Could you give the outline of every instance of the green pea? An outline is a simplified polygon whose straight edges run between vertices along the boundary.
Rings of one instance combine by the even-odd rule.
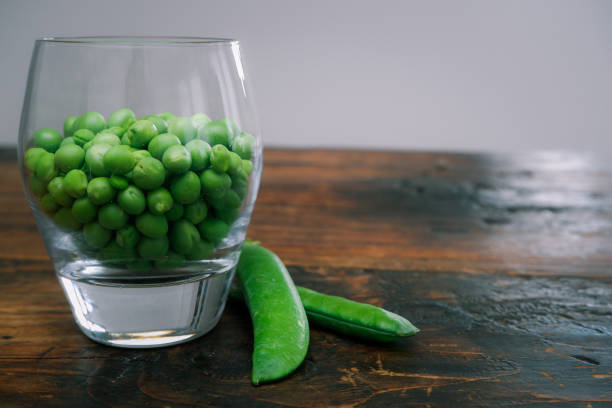
[[[51,195],[52,194],[46,194],[44,195],[43,195],[40,201],[40,206],[44,213],[51,216],[60,208],[60,206],[54,199]]]
[[[227,171],[230,176],[231,176],[238,173],[238,172],[242,171],[242,160],[240,156],[234,152],[229,152],[229,163]]]
[[[82,197],[74,201],[72,208],[72,214],[75,219],[79,222],[85,224],[95,220],[97,215],[98,208],[92,203],[90,199],[86,197]]]
[[[166,133],[167,131],[167,122],[162,118],[158,116],[154,115],[150,115],[143,118],[141,119],[145,119],[151,121],[155,126],[157,130],[158,134]]]
[[[113,126],[98,133],[99,134],[106,134],[108,133],[116,135],[118,137],[120,137],[125,133],[126,129],[122,127],[117,126]]]
[[[232,143],[232,150],[236,153],[243,159],[249,160],[252,157],[255,145],[255,138],[251,135],[247,133],[242,133],[234,139]]]
[[[106,122],[104,118],[100,113],[96,112],[88,112],[83,115],[76,120],[75,125],[75,130],[83,129],[87,129],[94,133],[94,134],[99,132],[107,127]]]
[[[115,230],[119,229],[126,225],[129,218],[128,214],[118,205],[113,203],[109,203],[111,204],[107,204],[101,208],[98,213],[98,222],[104,227],[108,229]]]
[[[164,236],[157,238],[151,238],[146,236],[142,237],[137,247],[138,252],[142,258],[150,260],[163,259],[167,252],[169,248],[169,243],[168,238]]]
[[[162,258],[155,260],[154,264],[156,268],[161,270],[174,269],[179,268],[184,265],[185,261],[185,256],[169,250],[166,255]]]
[[[71,144],[60,147],[56,152],[55,155],[55,163],[59,170],[64,172],[68,172],[72,169],[77,169],[81,168],[85,158],[85,153],[82,148],[75,144]]]
[[[116,134],[110,133],[106,130],[102,132],[97,134],[92,140],[92,144],[97,144],[104,143],[113,146],[122,144],[120,138]]]
[[[149,213],[143,213],[136,218],[135,223],[136,227],[140,233],[147,237],[154,238],[158,238],[162,237],[166,235],[168,231],[168,224],[166,218],[162,215],[156,215]]]
[[[73,169],[68,172],[64,178],[63,183],[63,188],[65,192],[69,195],[74,198],[78,198],[82,197],[86,194],[87,190],[88,182],[87,175],[81,170],[77,169]]]
[[[211,119],[206,115],[202,113],[197,113],[193,115],[190,117],[195,128],[196,129],[198,129],[210,122],[211,122]]]
[[[197,225],[199,231],[202,238],[217,245],[221,242],[222,239],[226,237],[229,231],[229,225],[222,221],[218,219],[214,218],[207,218]]]
[[[171,184],[170,190],[175,201],[179,202],[181,204],[189,204],[195,202],[200,195],[201,189],[200,181],[195,173],[191,171],[188,171],[174,179]]]
[[[127,225],[116,232],[116,241],[119,246],[123,248],[135,248],[138,243],[140,239],[140,234],[136,228],[132,225]]]
[[[40,197],[41,197],[47,193],[47,183],[45,183],[38,179],[35,175],[36,174],[31,173],[28,177],[29,181],[29,185],[30,189],[35,196]]]
[[[231,189],[229,189],[221,196],[211,197],[207,197],[208,202],[217,210],[223,210],[236,209],[241,206],[242,200],[238,193]]]
[[[152,139],[148,146],[148,150],[151,156],[159,160],[162,160],[163,155],[166,150],[171,146],[176,145],[180,145],[181,143],[178,137],[172,134],[164,133],[159,135]]]
[[[182,144],[185,144],[192,140],[196,137],[196,130],[190,117],[176,117],[168,120],[168,132],[177,136],[180,140]]]
[[[250,160],[244,159],[242,161],[242,168],[246,175],[250,175],[253,169],[253,164]]]
[[[67,137],[65,137],[60,144],[60,148],[63,146],[68,145],[75,144],[74,138],[71,136]]]
[[[135,122],[135,115],[133,111],[127,108],[123,108],[117,110],[110,115],[108,121],[108,127],[118,127],[126,129],[133,123]]]
[[[54,129],[48,128],[41,128],[36,131],[33,136],[35,148],[36,147],[42,148],[48,152],[53,153],[58,149],[62,141],[62,137],[60,133]]]
[[[231,189],[237,193],[241,200],[245,197],[248,191],[248,182],[249,180],[247,174],[242,170],[237,173],[231,176]]]
[[[230,144],[231,146],[231,141],[237,136],[240,134],[240,130],[237,124],[231,119],[227,117],[220,119],[220,121],[224,123],[229,130],[230,138]]]
[[[73,135],[74,130],[74,126],[78,118],[78,117],[74,116],[70,116],[65,119],[63,127],[64,133],[64,137],[67,138]]]
[[[150,271],[152,268],[152,263],[149,261],[142,259],[137,259],[133,261],[128,263],[127,266],[130,270],[135,271]]]
[[[131,215],[136,215],[140,214],[145,210],[146,206],[146,201],[144,193],[138,188],[132,185],[130,185],[125,189],[119,192],[117,199],[118,203],[125,212]]]
[[[147,150],[137,150],[133,152],[132,153],[132,154],[136,162],[137,162],[145,158],[147,158],[151,157],[151,153]]]
[[[169,237],[171,248],[178,253],[184,255],[189,253],[192,249],[194,244],[200,241],[200,235],[196,227],[190,222],[183,219],[174,223],[171,230],[170,229]]]
[[[36,169],[35,174],[40,180],[44,182],[48,182],[58,174],[58,170],[55,164],[54,153],[45,152],[45,153],[41,155],[36,165]]]
[[[135,164],[135,160],[131,151],[128,146],[122,145],[117,145],[109,148],[105,153],[103,157],[104,168],[111,174],[122,175],[132,170]]]
[[[171,119],[176,117],[175,115],[169,112],[165,112],[161,113],[154,115],[160,117],[163,119],[167,122]]]
[[[198,138],[208,143],[212,146],[219,144],[229,147],[232,136],[232,130],[228,127],[226,122],[222,120],[209,122],[198,130]]]
[[[48,183],[47,188],[49,192],[56,202],[61,205],[65,207],[71,207],[73,202],[73,198],[64,191],[63,182],[63,177],[58,176],[54,178]]]
[[[219,173],[212,169],[208,169],[201,173],[200,179],[202,188],[205,194],[212,196],[221,196],[230,188],[231,184],[231,179],[229,175],[225,173]]]
[[[229,167],[230,155],[228,149],[224,145],[218,144],[212,147],[210,155],[210,159],[211,167],[215,170],[220,173],[227,172]]]
[[[216,209],[215,211],[217,218],[229,225],[233,224],[239,217],[240,213],[239,209]]]
[[[142,159],[135,165],[133,172],[133,180],[135,185],[146,190],[151,190],[160,187],[163,183],[165,179],[165,169],[161,161],[151,157]]]
[[[98,205],[103,205],[112,200],[115,194],[115,191],[112,187],[108,178],[104,177],[97,177],[90,181],[87,187],[87,195],[93,204]]]
[[[133,147],[139,148],[143,148],[147,146],[152,139],[158,134],[157,130],[155,126],[152,121],[146,120],[138,120],[128,128],[127,132],[129,140],[129,145]]]
[[[189,152],[184,146],[180,145],[174,145],[167,148],[163,155],[162,161],[167,170],[175,174],[179,174],[183,173],[188,170],[191,166],[191,157]]]
[[[130,133],[127,131],[126,131],[122,134],[121,139],[121,144],[130,146]]]
[[[173,199],[172,197],[166,188],[160,187],[147,193],[147,205],[149,212],[156,215],[160,215],[165,213],[171,209],[173,205]]]
[[[105,143],[101,143],[92,145],[87,151],[85,155],[85,160],[89,168],[91,173],[95,176],[108,176],[109,172],[106,168],[104,164],[104,155],[112,146]]]
[[[109,181],[112,187],[116,190],[122,190],[126,189],[129,185],[128,181],[125,177],[114,175],[110,177]]]
[[[54,223],[61,229],[71,231],[75,231],[81,229],[81,224],[73,217],[70,208],[62,207],[54,214],[53,219]]]
[[[90,142],[85,143],[82,147],[85,152],[86,153],[89,149],[92,145],[93,147],[94,142],[92,141],[88,141]]]
[[[49,152],[41,148],[37,147],[32,147],[27,150],[25,154],[24,159],[25,167],[32,172],[36,171],[37,166],[39,159],[45,154]]]
[[[194,261],[206,259],[210,258],[213,254],[214,250],[214,246],[211,243],[204,240],[200,240],[194,244],[190,252],[187,254],[185,256],[187,260]]]
[[[193,203],[185,205],[184,210],[184,217],[188,220],[193,224],[197,224],[201,222],[206,218],[208,211],[206,204],[203,200],[199,199]]]
[[[186,144],[185,147],[189,152],[192,160],[191,169],[197,171],[203,170],[209,166],[210,160],[210,153],[211,149],[210,145],[202,140],[198,139],[194,139]]]
[[[75,131],[73,135],[73,140],[77,146],[83,146],[87,143],[91,141],[95,138],[95,134],[91,131],[87,129],[80,129],[76,131]]]
[[[169,221],[174,222],[172,221],[177,221],[183,217],[184,211],[184,206],[181,204],[175,201],[172,206],[170,210],[165,213],[166,219]]]
[[[112,241],[100,251],[100,258],[107,261],[111,261],[113,263],[123,263],[137,258],[137,254],[134,248],[124,248],[118,245],[116,241]]]
[[[242,197],[235,191],[231,189],[226,192],[226,193],[223,197],[223,209],[237,209],[241,207],[242,201]]]
[[[112,237],[112,231],[103,227],[103,226],[96,222],[90,222],[83,227],[83,234],[86,241],[91,247],[96,248],[102,248],[108,244]]]

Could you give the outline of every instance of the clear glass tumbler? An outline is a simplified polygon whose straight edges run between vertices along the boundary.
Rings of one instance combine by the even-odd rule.
[[[245,66],[238,40],[208,38],[154,38],[80,37],[72,38],[46,38],[35,41],[20,125],[18,156],[25,193],[61,285],[70,304],[76,323],[86,336],[98,342],[119,347],[157,347],[189,341],[210,331],[220,319],[256,198],[262,169],[262,144]]]

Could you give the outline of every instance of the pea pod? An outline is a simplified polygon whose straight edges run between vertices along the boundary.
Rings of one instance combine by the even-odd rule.
[[[310,322],[339,333],[358,338],[383,342],[393,341],[403,337],[413,336],[420,331],[410,322],[401,316],[381,308],[371,305],[353,301],[345,298],[323,294],[300,286],[296,286],[308,318]],[[229,294],[231,298],[238,300],[245,299],[239,287],[232,287]]]
[[[413,336],[420,331],[411,322],[401,316],[381,308],[368,304],[353,301],[345,298],[323,294],[300,286],[296,286],[303,306],[310,322],[343,334],[364,339],[385,342],[396,340],[403,337]],[[239,288],[232,288],[229,295],[235,299],[244,299]]]
[[[238,271],[246,301],[252,318],[254,333],[254,346],[252,367],[252,383],[256,385],[285,377],[296,369],[303,361],[306,355],[309,342],[309,327],[305,312],[292,280],[282,261],[272,252],[255,244],[246,242],[243,246],[238,265]]]
[[[368,304],[357,302],[337,296],[326,295],[303,287],[297,287],[299,294],[310,321],[322,326],[344,334],[369,340],[374,340],[383,342],[392,341],[402,337],[414,336],[419,330],[410,321],[401,316],[381,308]]]

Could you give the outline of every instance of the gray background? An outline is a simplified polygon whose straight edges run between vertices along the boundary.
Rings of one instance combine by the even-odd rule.
[[[0,0],[0,120],[3,124],[0,144],[15,145],[26,76],[34,38],[45,36],[84,35],[170,35],[223,36],[241,39],[255,91],[265,144],[269,146],[315,146],[399,149],[474,150],[518,151],[540,149],[588,150],[612,153],[612,2],[579,0],[499,1],[274,1],[137,1],[121,0],[87,1],[74,0],[40,1]]]

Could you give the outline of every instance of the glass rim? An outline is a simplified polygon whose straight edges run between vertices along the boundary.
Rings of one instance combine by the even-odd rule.
[[[239,43],[237,39],[214,37],[176,36],[72,36],[54,37],[43,37],[36,39],[38,43],[86,45],[115,46],[142,46],[187,45],[230,45]]]

